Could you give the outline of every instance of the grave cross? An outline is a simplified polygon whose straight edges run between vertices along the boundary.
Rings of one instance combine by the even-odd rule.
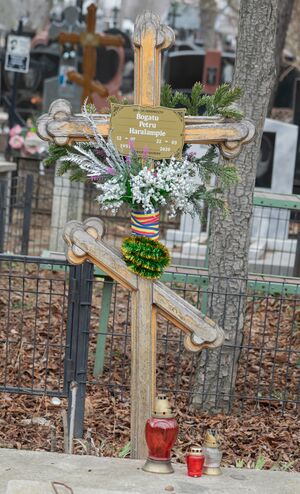
[[[192,351],[198,351],[204,348],[214,348],[221,345],[224,337],[222,329],[191,305],[161,283],[147,280],[137,276],[130,272],[119,254],[107,246],[102,240],[103,226],[102,221],[92,218],[82,224],[77,221],[66,224],[64,237],[69,247],[68,258],[71,263],[78,264],[88,259],[132,292],[131,340],[131,436],[132,458],[143,458],[146,454],[146,445],[144,439],[145,421],[151,414],[153,400],[155,393],[156,355],[156,317],[159,312],[177,327],[186,333],[185,342],[186,348]],[[174,35],[171,29],[160,24],[159,18],[150,12],[146,12],[137,19],[134,36],[135,54],[135,86],[134,101],[136,105],[159,106],[160,97],[161,52],[173,43]],[[242,146],[253,138],[255,130],[253,124],[246,120],[236,123],[213,117],[194,117],[186,116],[184,142],[195,143],[218,144],[223,155],[229,157],[238,155]],[[39,135],[43,138],[63,145],[79,139],[83,140],[88,135],[93,135],[81,115],[72,115],[69,103],[64,100],[58,100],[51,105],[49,114],[40,117],[38,125]],[[110,116],[97,115],[97,131],[106,136],[109,134]]]
[[[95,81],[97,53],[96,48],[100,46],[122,46],[124,43],[123,37],[116,35],[102,35],[95,32],[96,26],[96,17],[97,7],[92,3],[88,8],[87,18],[86,23],[87,27],[86,32],[76,33],[67,33],[61,32],[58,37],[59,44],[69,43],[83,46],[83,75],[73,70],[68,72],[68,77],[70,81],[83,87],[82,99],[82,103],[88,98],[92,101],[92,94],[96,93],[100,96],[104,97],[108,96],[108,91],[99,81]]]

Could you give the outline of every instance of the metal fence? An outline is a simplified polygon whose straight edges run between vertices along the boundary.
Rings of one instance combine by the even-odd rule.
[[[226,305],[229,298],[235,297],[237,308],[242,308],[242,299],[246,305],[246,316],[243,329],[243,339],[241,345],[225,343],[220,350],[213,352],[218,354],[214,377],[213,395],[211,395],[208,369],[211,364],[211,351],[201,352],[205,363],[201,370],[201,391],[197,383],[197,363],[199,356],[188,352],[184,349],[182,332],[160,317],[158,328],[157,367],[157,384],[159,390],[172,394],[177,405],[183,402],[190,405],[196,402],[201,408],[208,397],[214,408],[218,408],[218,402],[226,400],[225,412],[241,412],[249,406],[257,410],[261,407],[267,407],[282,411],[299,411],[300,399],[300,344],[299,340],[300,308],[300,281],[284,280],[266,280],[262,277],[253,277],[248,280],[246,291],[231,294],[231,280],[227,279],[227,286],[224,301],[222,326],[226,327],[228,320]],[[100,283],[103,295],[101,317],[92,313],[91,336],[91,350],[93,357],[90,362],[88,382],[109,387],[113,394],[122,394],[129,389],[130,361],[130,294],[110,280],[103,280],[96,277],[94,283],[94,291],[98,292]],[[220,294],[210,288],[207,272],[191,269],[186,272],[175,271],[166,273],[163,279],[168,285],[183,297],[210,315],[214,301]],[[223,370],[220,364],[223,355],[229,355],[233,357],[239,353],[237,378],[234,382],[233,359],[227,371],[232,377],[229,393],[225,396],[222,387],[218,385]],[[235,316],[235,326],[238,331],[241,312],[237,309]],[[111,309],[108,313],[108,299],[112,301]],[[233,341],[238,341],[235,334]]]
[[[249,272],[288,276],[300,276],[300,200],[299,196],[266,193],[256,192],[254,197],[249,255]],[[171,250],[174,264],[199,267],[207,265],[207,248],[210,217],[208,213],[206,224],[200,222],[199,218],[192,218],[188,215],[182,215],[179,229],[167,229],[165,241],[167,245]]]
[[[75,431],[78,435],[82,434],[87,361],[92,279],[93,266],[87,262],[84,266],[69,266],[66,261],[56,260],[54,265],[52,260],[23,256],[0,255],[0,352],[1,356],[0,371],[0,391],[8,393],[70,398],[70,385],[72,381],[78,382],[78,401]],[[69,399],[69,409],[71,404]]]
[[[75,380],[78,384],[75,434],[81,436],[83,429],[86,392],[88,402],[94,409],[106,402],[108,396],[130,405],[130,362],[131,358],[130,311],[130,293],[97,270],[89,262],[82,266],[70,266],[64,261],[16,256],[0,255],[0,347],[1,351],[0,372],[0,392],[68,397],[70,407],[70,383]],[[199,373],[199,357],[184,350],[182,332],[160,317],[158,327],[157,358],[157,389],[170,394],[179,412],[196,403],[202,408],[208,398],[214,409],[219,409],[222,402],[224,412],[241,413],[249,411],[269,410],[294,414],[300,411],[300,281],[293,279],[266,278],[254,275],[247,280],[246,289],[231,294],[231,280],[227,280],[222,309],[224,328],[230,322],[238,332],[242,301],[246,303],[246,317],[244,321],[242,343],[238,344],[237,334],[230,343],[226,342],[219,351],[202,351],[202,365]],[[220,294],[213,289],[205,270],[185,269],[176,268],[164,274],[163,281],[183,297],[210,315],[214,301]],[[225,354],[228,364],[227,371],[231,377],[230,388],[225,392],[220,385],[223,371],[222,360]],[[235,321],[227,312],[228,299],[233,297],[236,302]],[[215,365],[212,388],[210,380],[210,366]],[[237,379],[232,361],[238,356]],[[85,425],[91,420],[87,413]]]

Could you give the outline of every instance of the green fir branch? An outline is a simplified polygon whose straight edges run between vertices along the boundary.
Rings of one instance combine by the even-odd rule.
[[[174,108],[176,105],[174,98],[173,92],[171,86],[168,84],[164,84],[161,89],[161,102],[160,100],[161,106],[162,106],[170,108]]]
[[[188,115],[196,116],[199,115],[200,111],[205,115],[210,116],[220,115],[226,118],[237,120],[241,119],[243,115],[241,111],[231,105],[237,102],[241,96],[242,92],[240,87],[232,87],[228,84],[224,84],[218,87],[216,91],[213,95],[207,95],[203,94],[204,88],[200,82],[196,82],[193,87],[190,95],[178,92],[178,90],[174,95],[170,85],[163,85],[161,92],[161,105],[167,107],[172,108],[179,107],[186,108]]]

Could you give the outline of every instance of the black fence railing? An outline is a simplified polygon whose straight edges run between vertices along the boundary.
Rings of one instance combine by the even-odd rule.
[[[75,434],[78,438],[82,435],[88,354],[92,277],[93,267],[89,262],[82,266],[70,266],[66,261],[20,256],[0,255],[0,352],[1,356],[0,371],[0,392],[62,398],[67,396],[69,403],[67,408],[71,408],[71,383],[76,382],[78,387],[75,422]]]
[[[283,412],[287,410],[295,412],[300,410],[300,343],[298,337],[300,318],[300,281],[283,280],[269,281],[259,277],[249,278],[246,290],[232,292],[230,288],[232,280],[228,279],[224,294],[210,287],[211,282],[204,273],[191,270],[193,274],[182,274],[170,273],[165,277],[167,284],[180,295],[201,309],[210,317],[216,299],[224,305],[218,308],[223,315],[221,323],[224,328],[230,327],[234,332],[230,342],[226,342],[220,349],[213,352],[209,350],[203,351],[201,356],[187,352],[183,346],[183,333],[162,318],[159,319],[157,353],[157,384],[159,390],[172,394],[176,404],[185,401],[185,405],[196,405],[201,409],[208,404],[213,409],[220,409],[220,402],[224,412],[242,412],[251,406],[254,411],[267,407]],[[130,329],[128,323],[130,319],[130,293],[111,281],[95,277],[94,285],[94,297],[101,292],[104,299],[99,321],[99,310],[92,310],[89,373],[88,383],[108,387],[113,395],[118,394],[123,398],[124,393],[128,395],[130,380]],[[230,383],[226,393],[221,385],[224,372],[230,375]],[[236,308],[234,315],[228,311],[229,300]],[[107,311],[107,295],[112,298],[109,315]],[[237,336],[240,330],[243,334],[240,344]],[[95,298],[93,308],[99,306]],[[245,306],[245,318],[241,311]]]
[[[66,396],[69,382],[96,384],[108,389],[114,394],[128,393],[130,381],[130,293],[102,273],[96,270],[93,277],[92,265],[87,263],[82,266],[71,266],[64,261],[18,256],[0,255],[1,338],[0,391]],[[209,381],[212,351],[202,351],[201,386],[197,385],[199,356],[188,353],[183,347],[183,333],[161,318],[158,327],[157,365],[158,388],[177,396],[185,395],[190,405],[196,396],[200,405],[210,394],[209,389],[213,389],[212,401],[216,406],[224,397],[224,390],[218,384],[224,370],[221,365],[223,355],[227,356],[227,371],[232,377],[226,397],[226,412],[243,409],[249,405],[258,408],[263,404],[281,411],[299,409],[300,342],[299,338],[300,316],[300,280],[284,279],[265,280],[261,277],[250,277],[244,290],[232,292],[229,279],[224,294],[213,288],[205,272],[193,270],[185,274],[174,271],[165,274],[163,280],[180,295],[210,316],[215,299],[221,304],[222,325],[244,333],[240,344],[236,334],[221,349],[214,352],[214,360],[218,362],[213,375],[214,387]],[[234,313],[228,311],[229,300],[235,307]],[[237,364],[236,380],[233,369],[235,360]],[[245,318],[241,312],[245,307]]]

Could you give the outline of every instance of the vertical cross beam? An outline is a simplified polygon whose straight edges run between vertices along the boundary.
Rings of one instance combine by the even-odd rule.
[[[82,100],[85,101],[85,99],[89,97],[92,92],[91,83],[95,79],[96,69],[97,53],[95,47],[90,45],[84,46],[83,67],[83,74],[89,74],[90,80],[85,82],[83,89]],[[86,24],[87,26],[86,40],[88,41],[90,36],[94,36],[96,28],[96,17],[97,7],[93,4],[91,4],[88,9],[87,18]]]
[[[144,458],[148,454],[144,437],[144,431],[146,420],[151,416],[156,388],[156,319],[152,312],[153,298],[153,282],[145,279],[138,278],[138,290],[132,293],[131,350],[132,354],[131,363],[131,458]],[[134,103],[147,106],[160,106],[161,69],[161,51],[171,46],[174,41],[174,33],[170,28],[160,25],[159,18],[149,11],[138,17],[135,27],[134,36],[135,66]]]
[[[137,278],[138,289],[132,292],[131,333],[131,458],[146,458],[147,454],[147,450],[144,433],[146,420],[151,417],[156,387],[156,321],[152,314],[153,296],[153,282],[142,278]]]
[[[159,18],[151,12],[146,12],[137,17],[133,39],[134,45],[134,64],[135,68],[134,91],[134,103],[147,106],[160,106],[161,71],[161,52],[169,47],[174,43],[175,39],[174,33],[170,27],[160,25]]]

